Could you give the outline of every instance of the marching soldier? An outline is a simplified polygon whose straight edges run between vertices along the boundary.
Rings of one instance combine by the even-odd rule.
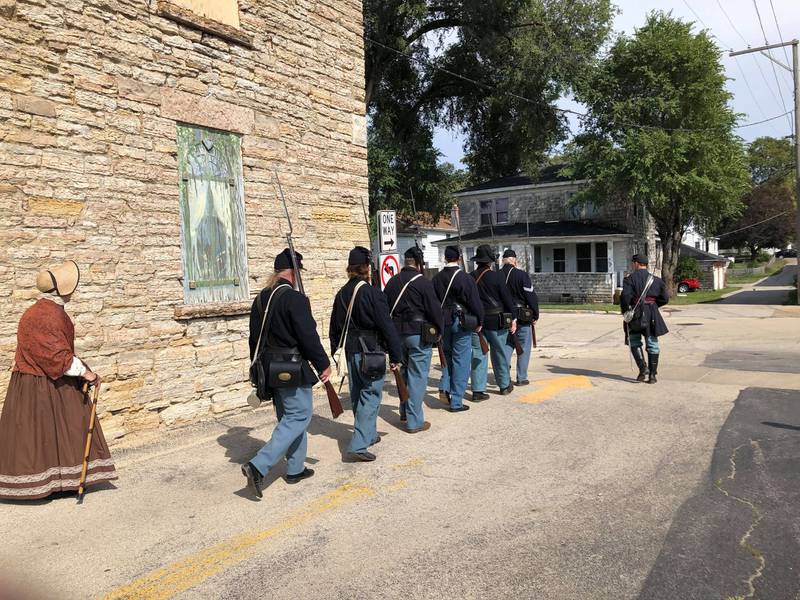
[[[634,318],[627,325],[631,352],[639,369],[637,381],[643,382],[649,369],[649,378],[646,383],[656,384],[660,350],[658,338],[668,333],[668,329],[658,308],[665,305],[670,301],[667,289],[662,279],[653,275],[648,272],[648,257],[637,253],[632,258],[633,272],[623,280],[623,289],[620,300],[622,314],[633,308]],[[643,348],[643,337],[649,359],[645,362]]]
[[[390,367],[394,372],[400,368],[403,354],[402,343],[390,316],[386,296],[379,290],[368,284],[371,278],[371,252],[360,246],[350,251],[347,270],[349,281],[338,292],[334,301],[329,332],[333,355],[342,347],[346,355],[350,395],[355,419],[353,435],[348,450],[351,459],[365,462],[374,461],[376,457],[368,448],[380,441],[377,432],[377,420],[385,374],[385,352],[388,348]]]
[[[453,245],[445,248],[446,266],[433,278],[433,285],[443,311],[443,343],[447,364],[443,369],[439,387],[440,398],[448,403],[450,412],[460,412],[470,409],[463,402],[471,367],[473,330],[480,330],[483,320],[484,310],[474,279],[460,269],[458,261],[460,257],[459,249]],[[478,398],[473,392],[473,400],[486,398]]]
[[[523,351],[517,358],[516,373],[516,385],[523,386],[529,384],[528,375],[528,369],[531,355],[533,331],[539,317],[539,305],[537,296],[528,273],[517,267],[517,259],[515,251],[507,248],[503,255],[503,265],[501,272],[515,305],[514,316],[517,320],[517,329],[516,334]],[[507,357],[510,366],[513,347],[507,346]]]
[[[263,477],[285,456],[287,460],[287,483],[294,484],[314,475],[314,471],[304,466],[307,452],[307,430],[312,417],[313,385],[320,381],[326,382],[331,375],[330,362],[321,343],[308,299],[295,289],[296,279],[290,250],[286,248],[274,261],[274,274],[254,302],[251,309],[249,344],[252,364],[261,363],[275,406],[278,422],[269,441],[242,469],[250,488],[258,499],[262,497]],[[295,252],[298,268],[302,269],[302,254]],[[319,377],[312,370],[309,363],[314,367]]]
[[[401,337],[404,351],[402,374],[406,381],[409,393],[408,406],[401,406],[401,418],[406,415],[406,429],[410,434],[430,429],[430,423],[424,421],[423,400],[426,391],[432,356],[433,345],[437,344],[443,330],[442,310],[431,282],[423,276],[424,258],[422,250],[415,246],[405,251],[405,265],[400,273],[391,278],[384,289],[390,308],[390,314]]]
[[[476,283],[484,309],[483,329],[472,336],[473,352],[471,382],[472,380],[473,401],[488,398],[487,393],[488,359],[481,349],[481,335],[485,337],[489,347],[495,381],[499,387],[501,395],[509,395],[513,389],[510,379],[510,369],[506,349],[509,333],[516,333],[517,321],[513,316],[514,310],[513,300],[500,274],[492,269],[492,265],[497,259],[490,245],[482,245],[477,248],[476,255],[471,260],[477,263],[477,267],[471,274]]]

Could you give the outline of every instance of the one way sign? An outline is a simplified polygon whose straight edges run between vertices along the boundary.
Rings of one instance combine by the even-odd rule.
[[[397,238],[396,211],[390,210],[378,211],[378,226],[380,253],[390,253],[397,250]]]

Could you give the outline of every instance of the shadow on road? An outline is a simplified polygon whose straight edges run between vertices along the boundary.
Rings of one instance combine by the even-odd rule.
[[[562,367],[555,365],[546,365],[546,367],[550,373],[569,375],[581,375],[593,378],[600,378],[631,383],[637,383],[635,377],[626,377],[615,374],[606,373],[599,371],[583,369],[569,368]]]
[[[800,426],[790,425],[782,423],[771,422],[767,421],[762,421],[762,424],[765,425],[776,428],[785,429],[795,431],[800,431]]]

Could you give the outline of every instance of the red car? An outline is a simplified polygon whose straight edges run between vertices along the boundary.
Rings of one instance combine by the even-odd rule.
[[[677,289],[679,293],[686,293],[700,289],[702,287],[699,279],[693,278],[688,278],[680,281],[678,285]]]

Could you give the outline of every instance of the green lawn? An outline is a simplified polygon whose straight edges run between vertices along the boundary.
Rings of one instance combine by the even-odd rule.
[[[728,283],[731,284],[742,284],[753,283],[761,279],[775,274],[781,271],[785,265],[785,260],[781,259],[777,259],[773,264],[767,267],[764,274],[738,275],[729,274]]]

